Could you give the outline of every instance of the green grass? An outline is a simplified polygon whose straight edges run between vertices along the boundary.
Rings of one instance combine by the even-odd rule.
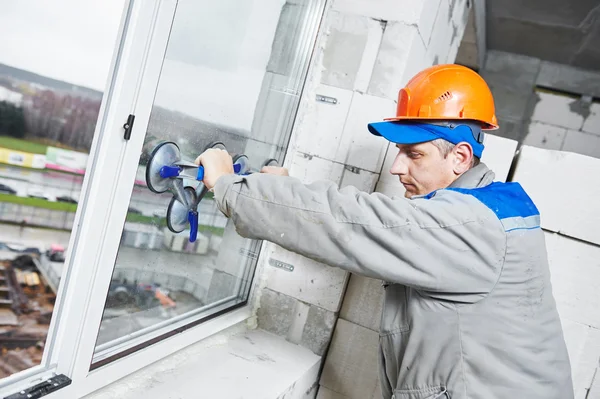
[[[43,144],[31,141],[15,138],[7,136],[0,136],[0,146],[7,149],[45,155],[47,151],[48,146]]]
[[[53,202],[38,198],[20,197],[15,195],[5,194],[0,194],[0,202],[10,203],[19,205],[35,207],[57,211],[76,212],[77,204],[58,202]],[[152,224],[161,227],[166,227],[166,220],[163,218],[143,215],[135,213],[128,213],[126,219],[129,222],[145,224]],[[213,226],[199,225],[198,232],[209,232],[213,234],[222,236],[224,233],[224,228],[217,227]]]
[[[159,217],[155,217],[142,215],[137,213],[128,213],[127,216],[126,220],[129,222],[147,224],[153,224],[159,226],[166,226],[166,223],[164,219]]]
[[[76,212],[77,204],[66,203],[62,202],[52,202],[42,199],[37,198],[21,197],[15,195],[5,194],[0,194],[0,202],[4,202],[21,205],[41,208],[59,211]]]

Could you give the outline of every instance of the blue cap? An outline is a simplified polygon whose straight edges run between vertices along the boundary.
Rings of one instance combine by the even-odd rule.
[[[483,132],[475,127],[467,124],[460,124],[443,126],[426,123],[417,123],[395,122],[391,121],[389,122],[380,122],[368,124],[368,129],[372,134],[383,137],[389,141],[398,144],[416,144],[430,141],[438,139],[443,139],[455,145],[461,142],[466,142],[470,144],[473,149],[474,156],[480,158],[484,149],[483,140]]]

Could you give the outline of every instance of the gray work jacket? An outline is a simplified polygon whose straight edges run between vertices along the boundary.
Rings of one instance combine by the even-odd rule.
[[[463,175],[449,188],[413,199],[391,198],[378,193],[368,194],[351,187],[341,189],[327,181],[306,185],[294,178],[269,175],[225,176],[218,180],[214,192],[219,209],[233,221],[239,234],[245,237],[271,241],[287,249],[324,263],[387,282],[380,334],[380,377],[384,399],[450,399],[573,399],[570,364],[551,286],[544,235],[540,227],[538,210],[518,183],[493,183],[494,174],[482,163]]]

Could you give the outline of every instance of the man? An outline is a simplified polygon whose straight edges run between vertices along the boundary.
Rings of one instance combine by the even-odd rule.
[[[543,233],[539,225],[539,211],[518,183],[493,183],[494,175],[479,159],[484,148],[482,131],[497,128],[492,95],[484,80],[472,70],[455,65],[443,65],[426,69],[413,78],[399,94],[396,118],[368,125],[371,132],[397,144],[398,154],[391,170],[405,187],[407,199],[360,192],[351,186],[340,190],[332,183],[322,182],[306,185],[291,177],[282,169],[267,169],[263,175],[234,176],[230,156],[221,150],[208,150],[196,160],[205,167],[205,184],[214,190],[216,200],[222,212],[232,220],[241,236],[272,241],[287,249],[336,267],[385,281],[385,300],[380,333],[380,376],[384,398],[407,399],[443,398],[462,399],[522,398],[527,399],[573,399],[570,365],[552,291]]]

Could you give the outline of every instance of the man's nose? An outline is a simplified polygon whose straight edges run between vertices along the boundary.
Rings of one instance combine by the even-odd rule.
[[[406,175],[408,172],[408,167],[403,156],[403,154],[399,153],[396,157],[394,161],[390,170],[390,173],[394,175]]]

